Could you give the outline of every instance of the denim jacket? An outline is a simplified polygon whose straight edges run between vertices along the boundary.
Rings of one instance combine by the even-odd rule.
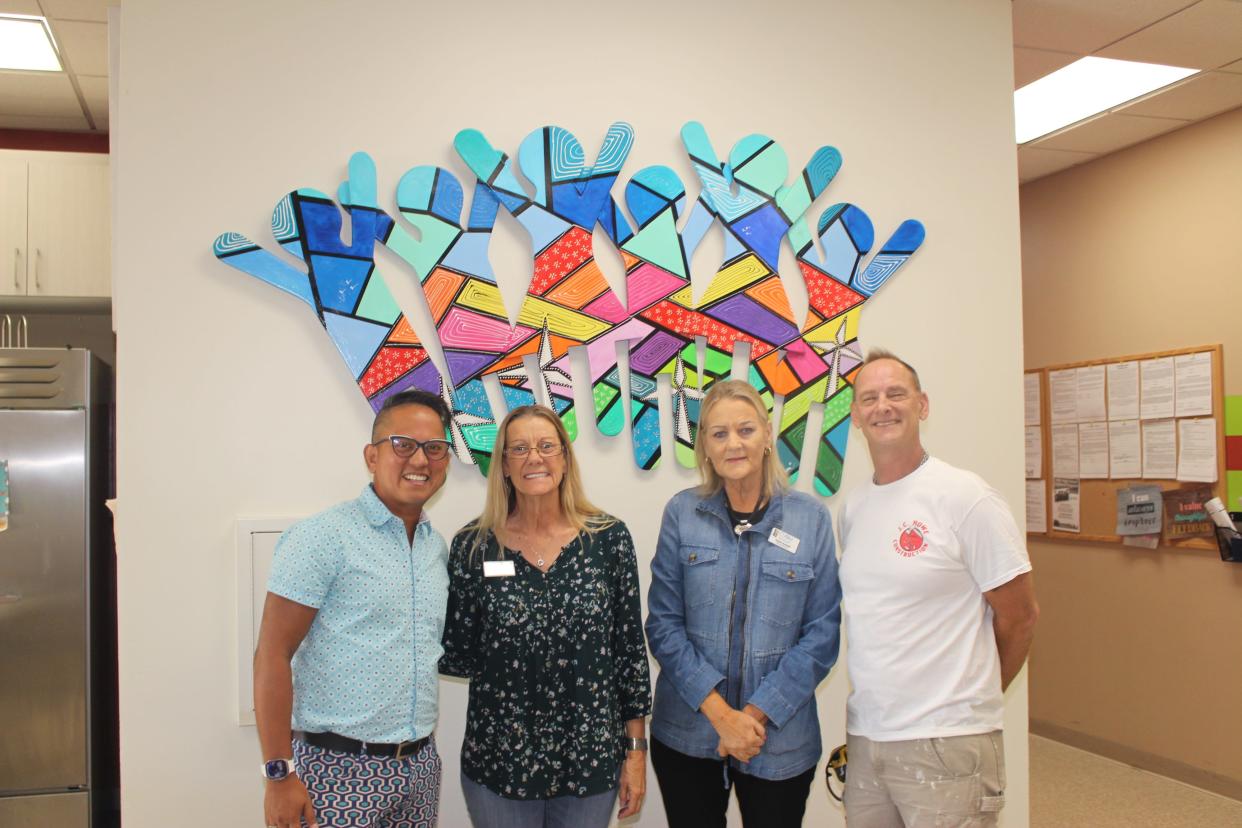
[[[649,646],[661,669],[656,685],[651,727],[652,736],[677,751],[698,758],[717,758],[718,733],[698,709],[713,689],[718,691],[737,709],[753,703],[768,716],[767,739],[760,753],[748,764],[729,759],[740,771],[763,779],[778,780],[794,777],[816,764],[821,753],[821,738],[814,692],[838,658],[841,597],[830,514],[816,497],[793,491],[774,494],[762,520],[738,536],[729,518],[723,491],[704,499],[694,488],[676,494],[665,508],[652,573],[646,628]]]

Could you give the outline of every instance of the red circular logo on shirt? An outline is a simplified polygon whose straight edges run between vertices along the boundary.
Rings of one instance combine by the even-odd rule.
[[[901,524],[898,537],[893,541],[893,548],[900,555],[904,557],[914,557],[925,551],[928,545],[926,539],[928,531],[927,525],[920,521],[915,520],[910,522],[905,522]]]

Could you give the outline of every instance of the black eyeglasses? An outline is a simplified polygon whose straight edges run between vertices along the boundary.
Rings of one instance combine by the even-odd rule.
[[[561,454],[565,448],[561,442],[544,441],[533,447],[523,444],[507,447],[503,450],[504,456],[520,459],[526,458],[533,451],[544,457],[551,457]]]
[[[378,445],[384,442],[389,442],[395,455],[400,458],[410,458],[417,450],[422,449],[428,461],[438,461],[447,457],[451,447],[451,443],[443,439],[434,439],[422,441],[403,435],[391,435],[374,442],[370,445]]]

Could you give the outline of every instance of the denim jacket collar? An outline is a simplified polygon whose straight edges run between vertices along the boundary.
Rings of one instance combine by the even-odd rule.
[[[725,492],[723,486],[718,492],[706,498],[700,498],[695,510],[717,515],[731,528],[732,523],[728,510]],[[765,529],[770,526],[781,527],[783,493],[778,489],[772,493],[769,506],[761,520],[748,531],[759,531],[761,527]]]

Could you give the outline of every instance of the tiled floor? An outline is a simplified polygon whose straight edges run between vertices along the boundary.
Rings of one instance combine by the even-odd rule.
[[[1031,801],[1031,827],[1036,828],[1173,828],[1242,828],[1242,801],[1227,798],[1032,734],[1030,739]]]

